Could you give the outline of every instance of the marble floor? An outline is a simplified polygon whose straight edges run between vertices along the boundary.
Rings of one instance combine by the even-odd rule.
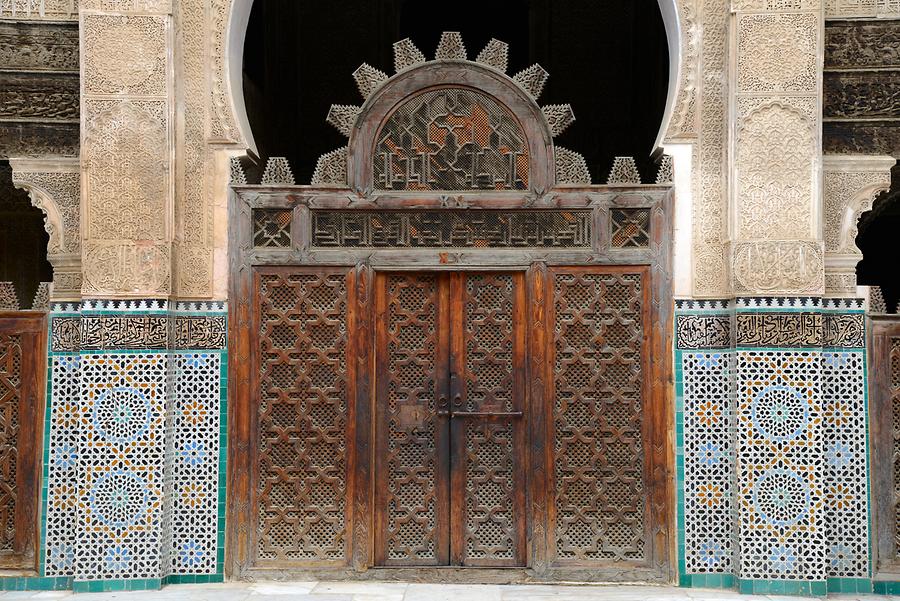
[[[99,601],[126,598],[130,601],[426,601],[783,601],[800,599],[796,597],[757,596],[742,596],[730,591],[676,588],[655,586],[575,585],[468,585],[446,584],[412,584],[392,582],[302,582],[272,583],[235,583],[204,585],[172,585],[158,591],[91,593],[76,595],[66,591],[28,592],[0,592],[0,601],[19,599],[62,599],[76,597],[85,601]],[[868,599],[874,601],[900,601],[900,597],[883,597],[871,595],[833,595],[828,598],[847,601]]]

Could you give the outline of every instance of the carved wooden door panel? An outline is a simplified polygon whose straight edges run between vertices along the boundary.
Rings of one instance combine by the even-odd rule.
[[[348,364],[351,314],[348,305],[348,277],[346,269],[270,268],[256,271],[256,310],[259,334],[255,374],[258,384],[254,485],[257,507],[256,556],[261,565],[329,566],[345,564],[349,540],[347,497],[350,477],[349,440],[353,440],[353,425],[351,417],[352,379]]]
[[[376,505],[376,565],[405,565],[523,566],[525,539],[524,504],[525,491],[524,438],[524,279],[521,274],[494,273],[490,274],[390,274],[379,277],[376,287]]]
[[[43,416],[46,345],[46,321],[44,314],[22,313],[0,314],[0,568],[34,569],[36,544],[38,534],[37,511],[40,478],[41,426]]]
[[[435,274],[384,274],[376,279],[376,361],[375,564],[380,565],[446,565],[449,560],[449,440],[447,408],[449,333],[449,280]]]
[[[551,429],[550,464],[552,476],[550,512],[551,560],[558,565],[594,566],[609,563],[646,561],[652,524],[662,522],[663,517],[650,515],[648,499],[651,491],[644,478],[652,466],[645,448],[651,422],[645,412],[648,396],[648,377],[648,278],[646,268],[639,267],[557,268],[551,274],[550,366],[548,420]]]

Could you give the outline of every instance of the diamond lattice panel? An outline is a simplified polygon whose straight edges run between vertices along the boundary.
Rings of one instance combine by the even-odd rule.
[[[644,493],[642,419],[642,278],[640,274],[558,273],[555,278],[555,343],[553,424],[555,431],[554,469],[556,522],[552,533],[559,562],[582,561],[638,560],[644,558]]]
[[[343,561],[346,555],[347,431],[347,289],[345,273],[280,273],[259,275],[260,325],[258,488],[258,555],[261,560],[313,562]]]
[[[520,125],[509,111],[490,96],[472,89],[447,87],[419,94],[405,101],[387,119],[378,133],[373,159],[375,187],[379,189],[414,190],[523,190],[528,189],[529,157],[526,136]]]

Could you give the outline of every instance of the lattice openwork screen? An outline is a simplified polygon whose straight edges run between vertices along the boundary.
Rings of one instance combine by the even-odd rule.
[[[312,211],[312,245],[318,247],[387,248],[590,248],[592,243],[592,211],[523,210],[513,211],[486,210],[334,211]]]
[[[647,248],[650,243],[651,211],[647,208],[624,208],[622,209],[612,209],[610,213],[611,243],[612,248]]]
[[[529,155],[526,136],[521,125],[507,109],[491,96],[469,88],[447,87],[421,93],[405,101],[387,118],[377,135],[373,158],[375,187],[386,190],[527,190],[529,175]]]
[[[347,367],[347,286],[345,272],[294,272],[263,273],[259,277],[259,304],[258,495],[258,554],[260,559],[305,562],[339,561],[344,559],[347,539],[346,527],[348,394]]]
[[[445,424],[437,418],[439,325],[438,321],[439,291],[438,277],[434,275],[390,275],[386,284],[387,299],[385,331],[387,341],[386,358],[387,373],[380,374],[387,379],[387,406],[380,409],[386,410],[387,434],[385,474],[379,476],[377,494],[384,499],[381,505],[385,514],[385,564],[432,565],[441,563],[442,550],[441,515],[447,516],[446,469],[438,450],[446,446]],[[404,427],[404,413],[414,408],[423,408],[425,419],[415,428]]]
[[[554,375],[555,397],[552,413],[555,440],[554,457],[556,518],[552,534],[559,562],[634,560],[644,559],[644,496],[642,421],[642,354],[643,334],[642,301],[643,276],[638,273],[590,273],[582,271],[556,273],[554,285]]]
[[[291,234],[292,209],[253,209],[253,246],[259,248],[290,248],[292,239]]]
[[[895,553],[895,558],[900,559],[900,338],[892,338],[890,342],[890,389],[892,410],[893,452],[893,474],[895,523],[894,527]]]
[[[16,531],[17,473],[18,456],[19,412],[21,396],[22,345],[20,335],[0,334],[0,552],[13,550]]]
[[[469,562],[514,562],[521,553],[516,497],[519,476],[516,472],[516,427],[519,423],[517,419],[506,418],[491,420],[468,420],[465,425],[463,462],[465,466],[464,512],[465,520],[465,559]],[[466,277],[463,299],[464,305],[463,341],[464,349],[465,410],[480,412],[511,412],[516,409],[515,370],[515,328],[523,326],[514,323],[515,283],[512,274],[473,274]]]

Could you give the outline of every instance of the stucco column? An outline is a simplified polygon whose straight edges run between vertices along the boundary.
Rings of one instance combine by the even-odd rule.
[[[79,379],[76,486],[77,506],[73,564],[75,591],[159,587],[170,563],[173,466],[176,460],[173,433],[173,397],[178,365],[171,353],[171,310],[175,143],[174,46],[172,0],[83,0],[80,5],[82,110],[81,123],[83,300],[80,309]],[[199,460],[202,449],[193,449]]]
[[[742,592],[826,593],[823,418],[821,403],[822,372],[824,265],[821,208],[821,112],[823,9],[820,0],[732,0],[729,40],[732,51],[730,91],[730,275],[736,315],[734,372],[735,450],[738,539],[737,579]]]

